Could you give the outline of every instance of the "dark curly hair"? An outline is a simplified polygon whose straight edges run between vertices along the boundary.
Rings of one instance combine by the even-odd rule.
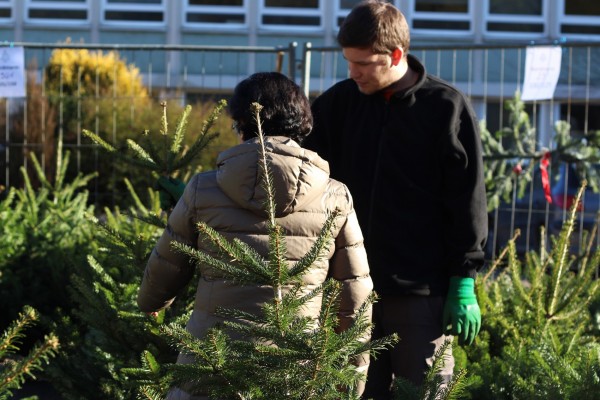
[[[275,72],[260,72],[252,75],[242,81],[235,87],[233,96],[229,103],[229,112],[244,140],[256,137],[258,133],[254,114],[251,109],[251,104],[257,102],[263,107],[260,113],[263,135],[268,136],[286,136],[301,144],[312,130],[313,120],[309,101],[299,86],[283,74]]]

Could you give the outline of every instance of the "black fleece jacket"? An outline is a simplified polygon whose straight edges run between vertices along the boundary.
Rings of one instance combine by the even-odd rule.
[[[381,93],[366,95],[360,93],[354,81],[349,79],[337,83],[313,101],[314,129],[303,145],[317,152],[330,163],[331,176],[347,184],[354,199],[355,207],[363,232],[376,292],[382,296],[393,294],[445,295],[450,276],[474,277],[484,262],[483,249],[487,235],[487,212],[480,137],[476,118],[466,98],[456,89],[444,81],[426,74],[424,67],[415,57],[408,55],[409,66],[420,74],[416,86],[393,94],[388,103]]]

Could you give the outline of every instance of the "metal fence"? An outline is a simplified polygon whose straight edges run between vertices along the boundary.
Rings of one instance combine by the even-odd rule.
[[[101,127],[106,141],[114,145],[118,142],[119,130],[124,124],[133,129],[144,130],[144,126],[135,126],[142,111],[136,97],[138,93],[125,93],[122,88],[128,82],[119,82],[119,70],[107,71],[102,67],[102,56],[113,53],[132,70],[137,70],[150,97],[155,104],[165,100],[182,104],[202,102],[229,96],[234,86],[248,75],[260,70],[277,70],[293,78],[296,71],[296,43],[280,46],[134,45],[93,45],[73,43],[55,44],[33,43],[13,43],[9,45],[24,47],[28,92],[27,97],[0,99],[0,187],[22,186],[20,167],[31,169],[30,154],[36,153],[44,170],[51,171],[57,140],[60,136],[64,148],[71,151],[76,172],[88,173],[99,170],[99,149],[83,136],[84,129],[98,132]],[[87,51],[97,65],[85,66],[93,70],[91,88],[84,92],[89,76],[82,75],[81,71],[71,71],[73,63],[69,58]],[[103,184],[90,187],[93,202],[116,194],[104,192]],[[102,105],[108,112],[84,107],[91,102]],[[54,68],[54,82],[50,82],[45,71]],[[59,50],[72,50],[77,53],[57,55]],[[108,81],[112,87],[101,88],[102,82]],[[67,83],[67,76],[77,75]],[[77,64],[83,69],[84,60]],[[87,159],[81,156],[92,153]],[[57,61],[52,55],[63,59]],[[90,118],[86,113],[96,114]],[[107,78],[103,74],[114,75]]]
[[[11,45],[24,47],[29,80],[34,80],[41,86],[38,94],[24,98],[1,99],[0,118],[0,176],[0,184],[7,187],[20,184],[14,177],[19,166],[28,166],[28,152],[40,150],[41,162],[45,163],[46,151],[54,151],[50,137],[65,134],[68,122],[64,113],[64,102],[73,101],[78,105],[82,98],[72,94],[55,100],[53,109],[47,108],[36,111],[36,115],[27,115],[33,102],[51,99],[43,73],[55,49],[73,49],[102,52],[115,51],[131,66],[138,69],[152,98],[158,101],[167,98],[186,103],[216,96],[227,97],[237,82],[255,71],[277,70],[286,74],[303,86],[306,94],[313,98],[338,81],[347,78],[347,68],[339,47],[314,47],[310,42],[299,46],[295,43],[272,47],[161,45],[103,45],[15,43]],[[526,52],[528,47],[545,44],[518,44],[414,46],[409,50],[423,62],[428,72],[438,76],[456,86],[468,96],[479,118],[485,121],[489,131],[495,132],[510,124],[509,114],[504,105],[522,86],[525,75]],[[526,108],[537,136],[537,149],[552,148],[556,121],[563,120],[570,124],[573,135],[586,138],[600,126],[600,42],[550,43],[544,45],[561,46],[562,55],[560,75],[553,99],[528,102]],[[490,213],[490,237],[488,241],[488,254],[492,259],[518,227],[521,231],[519,249],[525,251],[540,246],[539,227],[546,227],[546,241],[549,233],[555,233],[565,216],[564,207],[546,201],[539,184],[534,181],[520,198],[515,194],[497,210]],[[76,127],[64,145],[76,153],[89,150],[90,145],[83,141],[81,124],[71,125]],[[598,193],[591,193],[585,200],[586,217],[596,218],[600,201]],[[120,116],[113,114],[109,121],[96,120],[93,124],[113,124],[112,135],[106,140],[116,142],[116,122]],[[577,243],[582,242],[587,231],[594,227],[580,220]],[[124,100],[110,94],[102,94],[97,100],[115,104]],[[555,191],[564,195],[565,205],[575,178],[563,182],[565,190]],[[56,126],[49,126],[45,119],[51,111],[56,113]],[[132,104],[125,110],[133,116],[136,112],[134,99],[124,99]],[[123,109],[114,107],[115,113]]]

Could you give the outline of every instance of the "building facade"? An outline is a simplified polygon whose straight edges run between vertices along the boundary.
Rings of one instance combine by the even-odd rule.
[[[358,0],[61,0],[0,0],[0,19],[3,39],[16,42],[49,42],[64,40],[65,33],[69,32],[75,40],[81,39],[89,43],[161,43],[165,44],[206,43],[214,44],[257,45],[292,40],[301,41],[310,40],[322,45],[335,45],[334,38],[340,22]],[[600,2],[584,0],[390,0],[407,15],[416,42],[458,41],[477,44],[500,40],[549,41],[565,39],[570,40],[600,40]]]
[[[67,41],[91,44],[213,46],[287,46],[291,43],[298,43],[297,65],[291,69],[305,72],[307,93],[316,95],[332,83],[346,76],[345,62],[337,55],[319,56],[318,52],[310,52],[312,61],[307,72],[305,44],[309,43],[314,48],[336,47],[335,37],[341,21],[358,0],[0,0],[0,41],[7,43],[54,43]],[[412,47],[430,71],[455,84],[469,95],[480,117],[485,117],[493,128],[503,125],[503,100],[512,96],[521,85],[525,59],[524,46],[531,44],[563,45],[575,42],[600,42],[600,2],[587,0],[389,0],[405,13],[412,30]],[[126,57],[139,66],[148,80],[159,86],[176,86],[192,93],[206,89],[229,90],[243,76],[259,70],[274,68],[272,59],[263,60],[252,54],[239,55],[233,60],[198,52],[173,51],[144,53],[131,51]],[[554,120],[568,118],[582,130],[599,129],[600,95],[597,83],[600,75],[595,67],[600,59],[598,47],[593,45],[564,51],[563,66],[555,101],[536,104],[541,131],[549,131]],[[456,52],[453,48],[491,45],[490,50]],[[501,43],[524,47],[501,48]]]

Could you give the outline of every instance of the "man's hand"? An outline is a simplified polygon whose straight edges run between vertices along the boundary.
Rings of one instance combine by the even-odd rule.
[[[164,210],[169,210],[173,208],[183,193],[185,188],[185,183],[178,179],[165,176],[162,176],[157,179],[155,186],[155,189],[159,190],[160,207]]]
[[[455,276],[450,278],[450,284],[443,315],[443,324],[444,334],[450,334],[458,336],[459,344],[465,344],[470,345],[479,332],[481,325],[481,315],[480,310],[474,290],[474,278],[464,278]]]

